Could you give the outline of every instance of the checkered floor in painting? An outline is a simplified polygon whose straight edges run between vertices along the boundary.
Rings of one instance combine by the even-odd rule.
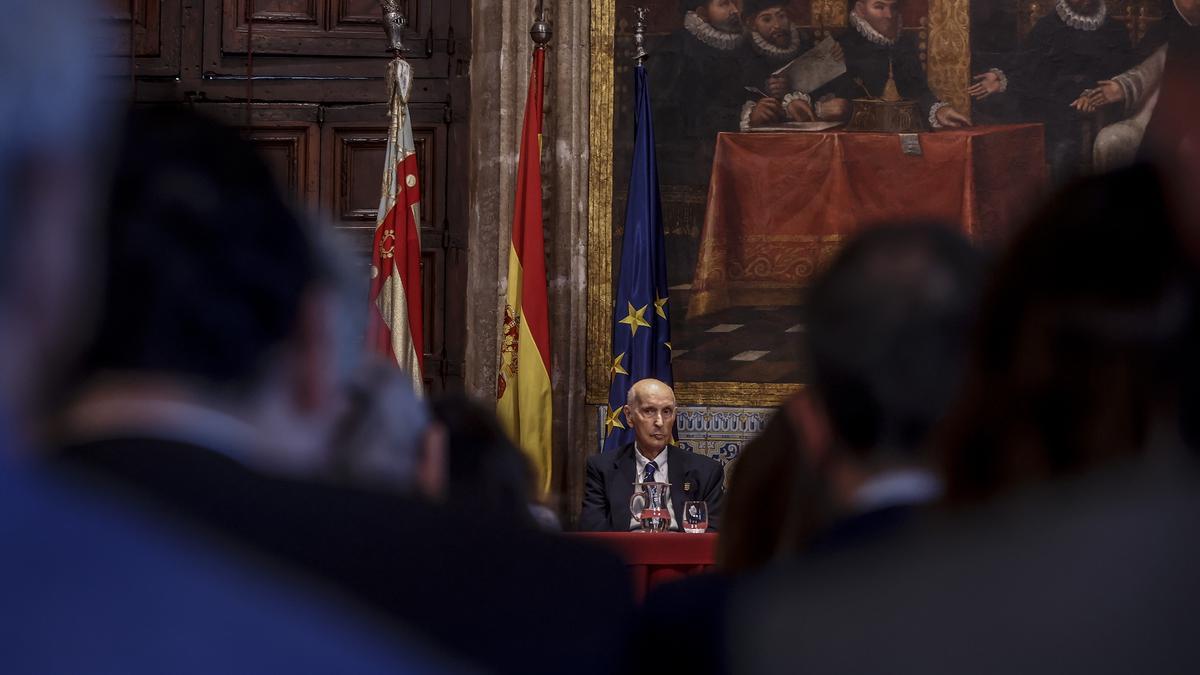
[[[803,309],[796,306],[781,307],[732,308],[689,320],[673,317],[672,335],[673,355],[673,374],[676,381],[732,381],[766,383],[799,383],[807,381],[799,357],[804,328]],[[671,291],[671,302],[677,308],[687,308],[688,290],[674,287]]]

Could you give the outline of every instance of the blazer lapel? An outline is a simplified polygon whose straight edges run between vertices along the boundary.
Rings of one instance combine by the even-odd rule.
[[[636,462],[634,456],[634,446],[631,442],[620,450],[613,462],[613,478],[609,484],[609,492],[610,518],[613,531],[630,531],[629,523],[632,516],[628,506],[633,495],[633,487],[636,471]]]
[[[684,484],[687,474],[687,468],[684,464],[686,451],[674,446],[667,446],[668,466],[668,481],[670,485],[669,494],[676,525],[682,529],[680,517],[683,512],[683,505],[686,498],[684,491]]]

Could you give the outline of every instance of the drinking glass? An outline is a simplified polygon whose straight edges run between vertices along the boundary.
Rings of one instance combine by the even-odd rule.
[[[685,501],[684,508],[683,528],[686,533],[704,533],[707,529],[708,523],[707,504],[703,501]]]

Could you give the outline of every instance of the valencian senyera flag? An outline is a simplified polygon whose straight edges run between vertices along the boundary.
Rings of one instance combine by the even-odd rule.
[[[640,64],[635,69],[635,143],[629,185],[619,274],[614,305],[610,378],[609,409],[605,422],[605,450],[622,446],[633,441],[633,433],[622,411],[630,386],[641,379],[654,378],[672,385],[670,329],[665,249],[652,117],[645,67]]]
[[[419,172],[407,102],[412,83],[412,68],[405,60],[396,58],[388,65],[389,113],[390,120],[380,202],[374,239],[371,271],[369,345],[372,350],[389,357],[402,369],[411,374],[416,392],[422,392],[423,354],[423,315],[420,264],[421,249],[419,233],[420,216],[419,205],[420,199]]]
[[[536,48],[534,54],[519,155],[512,235],[509,256],[497,393],[497,413],[502,424],[511,437],[525,452],[537,470],[543,494],[549,490],[551,477],[551,429],[552,415],[548,302],[543,233],[542,186],[540,167],[543,97],[544,48]]]

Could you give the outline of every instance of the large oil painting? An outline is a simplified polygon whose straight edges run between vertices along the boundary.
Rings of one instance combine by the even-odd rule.
[[[803,290],[844,239],[859,229],[888,220],[933,221],[956,227],[986,247],[1003,241],[1038,194],[1075,175],[1124,161],[1134,153],[1146,96],[1137,78],[1159,47],[1160,0],[937,0],[597,0],[593,3],[589,278],[589,399],[598,403],[606,399],[612,287],[619,261],[633,131],[634,7],[646,7],[646,66],[654,112],[670,289],[674,375],[682,402],[722,405],[771,405],[802,386],[807,378],[799,349],[804,330]]]

